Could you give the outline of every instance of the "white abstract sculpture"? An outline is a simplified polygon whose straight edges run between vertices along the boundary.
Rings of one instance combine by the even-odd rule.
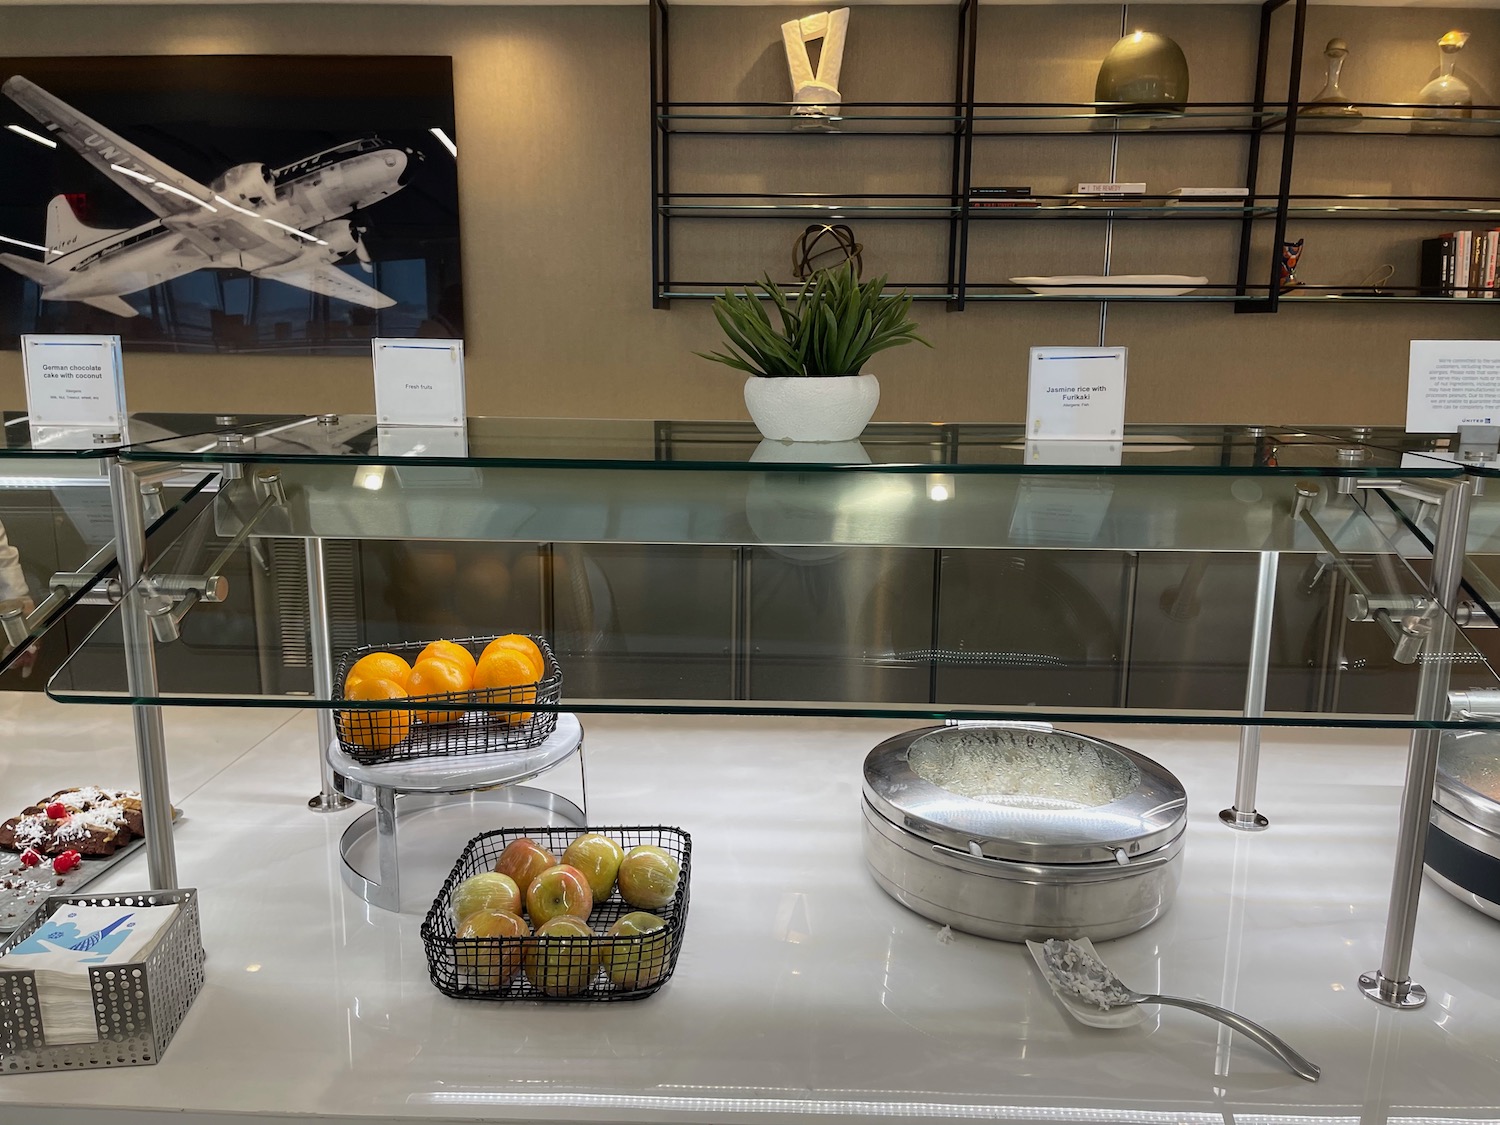
[[[793,101],[799,104],[791,111],[794,116],[829,116],[829,106],[836,107],[842,102],[838,87],[850,10],[846,7],[786,22],[781,26],[793,91]],[[823,42],[816,74],[813,69],[806,45],[821,38]]]

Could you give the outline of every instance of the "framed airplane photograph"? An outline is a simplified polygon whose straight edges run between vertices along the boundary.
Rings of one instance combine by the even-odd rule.
[[[373,337],[463,338],[463,318],[452,65],[448,57],[272,56],[0,58],[0,346],[15,348],[24,333],[118,333],[126,350],[196,353],[368,354]]]

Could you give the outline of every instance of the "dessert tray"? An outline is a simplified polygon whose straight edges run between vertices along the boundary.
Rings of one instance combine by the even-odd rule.
[[[1059,275],[1055,276],[1023,276],[1009,278],[1011,282],[1039,295],[1092,297],[1107,296],[1146,296],[1167,297],[1184,295],[1208,283],[1207,277],[1182,275]]]
[[[73,894],[115,865],[135,854],[144,843],[139,794],[88,787],[60,790],[0,824],[0,934],[15,930],[50,896]],[[174,824],[181,814],[173,810]]]

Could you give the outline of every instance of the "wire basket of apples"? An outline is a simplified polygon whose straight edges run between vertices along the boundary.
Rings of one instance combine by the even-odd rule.
[[[500,829],[478,835],[467,844],[427,913],[420,929],[433,985],[449,997],[497,1000],[561,999],[606,1001],[641,999],[656,992],[672,975],[680,950],[688,911],[691,837],[679,828],[662,826],[637,827]]]

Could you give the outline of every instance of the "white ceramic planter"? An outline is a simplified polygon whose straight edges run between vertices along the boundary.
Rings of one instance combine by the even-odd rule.
[[[879,399],[879,385],[875,375],[864,374],[829,378],[772,378],[753,376],[747,379],[744,391],[745,402],[755,424],[765,438],[775,441],[817,442],[840,442],[855,440],[870,421]]]

